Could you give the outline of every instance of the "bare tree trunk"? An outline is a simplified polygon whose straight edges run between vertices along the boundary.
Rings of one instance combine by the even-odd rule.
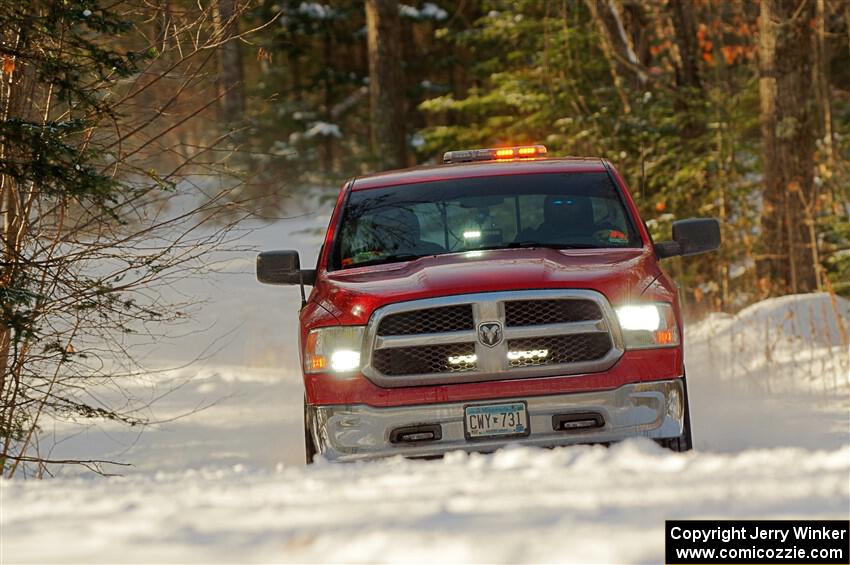
[[[816,248],[810,237],[814,205],[813,158],[816,137],[815,102],[812,98],[812,71],[814,54],[810,48],[813,32],[810,22],[815,18],[814,3],[795,0],[763,0],[761,4],[759,44],[761,123],[765,188],[761,224],[763,254],[759,263],[759,275],[770,282],[773,293],[806,292],[817,289]]]
[[[332,122],[333,118],[332,114],[334,105],[333,76],[333,63],[334,45],[332,31],[329,25],[326,29],[322,39],[323,47],[323,56],[325,64],[325,72],[323,88],[324,92],[324,117],[327,122]],[[334,167],[334,137],[330,135],[323,136],[322,160],[324,172],[327,176],[333,173]]]
[[[169,47],[168,43],[170,34],[170,28],[172,24],[172,20],[170,0],[159,0],[156,18],[157,40],[157,45],[160,51],[164,51]]]
[[[218,47],[218,64],[219,76],[217,82],[219,97],[219,119],[226,123],[234,123],[241,120],[245,109],[243,73],[240,44],[238,40],[233,38],[239,34],[238,21],[239,11],[238,0],[218,0],[216,14],[216,31],[222,44]]]
[[[850,2],[844,4],[844,17],[847,31],[848,39],[848,50],[850,50]]]
[[[403,102],[404,98],[401,61],[401,25],[397,0],[367,0],[365,4],[368,34],[369,72],[370,77],[371,143],[377,166],[381,168],[397,168],[405,166],[407,157],[405,138],[404,109]]]
[[[596,0],[586,0],[602,39],[601,46],[604,55],[608,62],[613,83],[621,102],[623,110],[626,114],[631,113],[631,107],[628,96],[625,90],[622,66],[618,61],[612,45],[605,25],[601,18],[597,5]]]
[[[679,53],[680,65],[676,70],[676,82],[678,86],[697,88],[702,88],[698,65],[698,53],[696,21],[693,0],[672,0],[668,5],[674,29],[676,45]]]
[[[4,266],[0,270],[0,292],[12,287],[19,248],[16,235],[20,221],[18,210],[17,183],[10,175],[2,174],[0,178],[0,215],[2,215],[2,232],[0,232],[0,257]],[[10,308],[5,302],[0,304],[0,434],[5,430],[3,418],[4,399],[10,371],[12,336],[12,326],[4,322],[10,319]],[[12,67],[11,72],[4,72],[0,86],[0,121],[5,122],[10,119],[16,110],[22,78],[21,71],[15,71],[17,65]],[[16,50],[28,47],[22,30],[8,28],[0,31],[0,41]],[[15,148],[4,138],[0,138],[0,162],[7,161]],[[0,459],[0,475],[4,466]],[[15,62],[16,58],[10,60]]]
[[[820,132],[824,145],[828,165],[832,168],[836,159],[834,143],[834,128],[832,112],[832,105],[829,81],[829,74],[830,55],[826,41],[826,22],[827,18],[825,0],[816,0],[816,33],[814,45],[817,56],[815,63],[815,77],[817,88],[819,114],[821,125]]]
[[[299,55],[290,50],[287,52],[289,76],[290,80],[290,99],[298,103],[302,101],[304,91],[301,80],[302,70]]]
[[[674,106],[684,118],[681,127],[680,135],[685,140],[698,138],[706,132],[707,127],[704,117],[698,112],[694,112],[691,108],[691,103],[695,97],[702,95],[703,83],[699,68],[699,47],[697,37],[697,32],[695,8],[693,0],[673,0],[667,4],[674,31],[676,50],[678,56],[675,67],[676,90]]]
[[[612,72],[616,72],[615,81],[628,81],[636,88],[643,88],[647,79],[646,74],[635,52],[629,37],[624,27],[622,18],[616,0],[585,0],[588,6],[600,32],[603,42],[603,48],[613,65]]]
[[[638,62],[644,69],[650,65],[652,58],[650,49],[652,40],[653,23],[646,9],[646,5],[640,2],[625,2],[621,5],[624,18],[624,26],[628,33],[629,40]]]

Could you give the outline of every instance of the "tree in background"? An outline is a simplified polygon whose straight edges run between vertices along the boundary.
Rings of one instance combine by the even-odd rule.
[[[759,81],[763,159],[764,190],[761,225],[762,235],[761,275],[782,292],[809,292],[820,288],[818,247],[814,229],[815,190],[814,183],[814,161],[816,130],[816,112],[813,79],[815,50],[808,48],[813,45],[814,2],[799,2],[795,0],[762,0],[759,24]]]
[[[411,164],[410,157],[423,142],[415,130],[428,124],[431,117],[418,110],[418,104],[436,93],[443,93],[464,73],[454,46],[436,37],[445,23],[458,30],[471,22],[464,16],[449,21],[449,12],[429,1],[416,6],[403,3],[397,4],[397,45],[391,52],[393,64],[403,68],[390,71],[396,86],[380,95],[394,97],[390,106],[376,108],[375,117],[394,127],[392,146],[376,152],[372,144],[372,111],[370,86],[382,83],[370,80],[369,29],[363,0],[341,0],[330,3],[308,2],[301,0],[265,0],[250,12],[247,25],[256,26],[268,21],[274,21],[251,38],[255,53],[244,60],[248,98],[247,127],[244,137],[243,165],[253,173],[245,189],[257,198],[258,213],[273,217],[294,198],[302,200],[307,190],[326,196],[350,176],[380,169],[378,159]]]
[[[215,49],[231,40],[229,21],[214,25],[211,10],[189,2],[165,4],[155,10],[146,4],[131,2],[105,6],[77,0],[40,0],[24,4],[11,0],[0,0],[0,220],[0,473],[49,473],[50,453],[41,449],[40,422],[46,417],[70,420],[99,418],[136,426],[147,423],[143,406],[128,397],[112,403],[99,393],[104,390],[123,391],[124,383],[149,372],[134,355],[135,347],[159,340],[168,325],[185,319],[187,305],[168,302],[162,293],[172,282],[204,270],[211,251],[228,240],[229,224],[215,223],[220,214],[241,204],[233,193],[217,149],[229,132],[194,124],[213,114],[222,95],[215,86]],[[98,470],[98,462],[80,462]]]
[[[722,219],[725,243],[720,252],[697,262],[669,261],[693,309],[734,309],[769,295],[823,288],[850,294],[850,221],[847,155],[850,130],[850,24],[850,8],[834,0],[769,1],[761,4],[720,0],[556,0],[368,1],[341,0],[333,3],[269,0],[253,13],[256,21],[277,17],[276,23],[258,35],[262,55],[254,70],[258,95],[249,106],[253,161],[263,181],[256,184],[257,194],[275,194],[266,202],[273,210],[304,185],[327,186],[359,174],[415,162],[437,162],[445,150],[531,142],[545,142],[553,155],[597,155],[609,158],[626,176],[655,238],[668,237],[673,219],[712,215]]]
[[[407,161],[407,152],[405,134],[404,101],[401,54],[401,31],[398,0],[366,0],[365,5],[368,37],[371,144],[376,164],[379,169],[403,168]]]
[[[214,11],[215,33],[220,38],[221,44],[216,50],[218,63],[218,76],[217,80],[219,104],[219,118],[221,122],[228,124],[235,124],[241,121],[245,112],[244,77],[242,65],[242,55],[239,41],[233,39],[239,37],[239,16],[243,9],[237,0],[218,0]]]
[[[712,81],[704,81],[697,70],[686,68],[678,46],[674,15],[666,4],[631,4],[628,11],[615,2],[591,3],[483,2],[483,15],[468,29],[446,38],[476,54],[468,72],[477,78],[472,88],[460,95],[453,93],[428,100],[420,107],[427,113],[452,113],[456,123],[426,128],[424,153],[438,155],[443,148],[538,141],[546,143],[553,155],[598,155],[610,158],[626,176],[641,207],[656,237],[668,237],[671,220],[689,215],[715,215],[729,219],[738,190],[727,190],[711,177],[729,169],[726,185],[739,181],[743,193],[747,173],[726,158],[734,136],[747,126],[747,120],[732,120],[732,114],[746,111],[741,97],[728,97],[729,80],[720,88]],[[724,281],[723,269],[734,247],[729,246],[719,257],[700,262],[700,272],[681,272],[692,265],[672,265],[692,287]],[[708,97],[718,100],[712,117],[708,112]],[[750,223],[751,217],[744,211],[734,221]],[[724,128],[708,129],[708,121]],[[715,295],[723,296],[719,284]],[[696,202],[705,207],[696,212]]]
[[[839,60],[847,64],[847,23],[838,2],[794,2],[795,17],[781,20],[783,40],[798,47],[795,56],[778,56],[787,74],[781,87],[796,91],[781,101],[785,114],[774,116],[775,133],[761,135],[763,93],[759,87],[759,4],[751,3],[664,1],[513,2],[486,0],[479,3],[481,16],[467,29],[441,34],[442,39],[474,54],[468,73],[475,78],[467,91],[433,97],[419,107],[433,116],[451,115],[454,121],[424,128],[425,143],[419,157],[436,158],[444,149],[537,141],[547,143],[551,153],[607,156],[625,174],[655,238],[668,237],[672,220],[692,216],[716,216],[722,220],[725,242],[721,252],[698,262],[670,261],[692,309],[733,309],[772,294],[816,289],[829,278],[842,293],[850,290],[839,274],[847,271],[848,178],[846,169],[848,110],[846,96],[836,97],[834,91],[848,92]],[[820,61],[820,87],[811,82],[818,50],[814,30],[822,26],[820,53],[831,58]],[[796,244],[785,248],[772,224],[775,220],[790,229]],[[793,159],[763,146],[766,139],[796,152]],[[793,171],[798,180],[773,181],[782,170]],[[799,275],[796,287],[789,276],[792,263]]]
[[[254,37],[256,57],[245,62],[247,90],[249,96],[242,166],[255,172],[245,188],[258,199],[258,211],[263,215],[275,215],[295,192],[303,193],[304,187],[334,185],[349,171],[357,170],[358,163],[369,161],[368,61],[363,3],[355,0],[335,2],[333,6],[296,0],[273,1],[268,0],[251,9],[249,22],[256,26],[268,21],[274,22]]]
[[[600,155],[613,161],[629,181],[655,238],[668,237],[673,219],[711,215],[722,219],[725,243],[721,252],[698,262],[670,261],[694,309],[733,309],[771,294],[826,287],[850,293],[848,198],[847,133],[850,128],[848,13],[840,2],[821,0],[798,1],[791,16],[782,11],[765,30],[761,10],[781,5],[713,0],[592,0],[561,2],[550,0],[493,0],[389,2],[342,0],[332,3],[269,0],[253,13],[256,21],[277,17],[276,24],[261,32],[259,65],[253,65],[257,94],[249,108],[253,162],[261,180],[255,187],[258,194],[275,194],[266,201],[273,210],[304,185],[331,186],[357,174],[419,162],[437,162],[444,150],[530,142],[546,142],[552,154]],[[770,53],[759,54],[773,31],[778,40],[774,60],[789,73],[784,79],[759,68],[769,63]],[[773,83],[780,100],[772,117],[761,109]],[[781,147],[797,149],[793,174]],[[778,52],[795,44],[812,46],[792,56]]]

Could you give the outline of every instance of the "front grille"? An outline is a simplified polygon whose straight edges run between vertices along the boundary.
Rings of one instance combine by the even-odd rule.
[[[374,312],[367,328],[367,351],[363,374],[378,386],[395,387],[581,374],[606,370],[615,364],[624,351],[613,310],[603,295],[595,291],[578,289],[547,289],[480,293],[431,298],[387,305]],[[491,340],[497,327],[501,327],[501,339]],[[490,332],[486,341],[479,332],[486,327]]]
[[[530,366],[564,364],[594,361],[604,357],[612,347],[611,339],[607,333],[586,333],[578,334],[549,336],[512,340],[507,343],[509,351],[530,353],[518,359],[509,359],[509,364],[511,368]]]
[[[385,375],[392,376],[451,373],[461,373],[475,370],[477,366],[472,358],[475,353],[474,343],[463,343],[459,344],[430,345],[411,347],[383,349],[374,352],[373,364],[376,369]],[[454,358],[454,362],[450,362],[450,358]]]
[[[400,335],[409,335],[467,330],[474,327],[472,304],[459,305],[410,311],[386,316],[381,322],[377,332],[379,336]]]
[[[505,323],[507,327],[516,327],[598,320],[603,317],[599,305],[595,302],[589,300],[567,299],[559,300],[536,300],[510,301],[505,303]]]

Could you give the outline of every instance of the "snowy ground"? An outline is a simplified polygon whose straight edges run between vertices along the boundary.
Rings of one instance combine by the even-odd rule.
[[[649,441],[633,441],[610,448],[587,447],[553,450],[507,449],[490,456],[454,454],[440,461],[416,462],[395,459],[379,463],[302,467],[212,469],[142,475],[125,479],[84,479],[4,484],[3,549],[7,562],[247,562],[372,562],[376,561],[457,562],[663,562],[663,520],[674,518],[717,517],[847,517],[849,448],[826,451],[785,448],[747,451],[730,455],[707,453],[681,455],[664,452]]]
[[[155,405],[151,414],[163,422],[140,434],[103,423],[57,424],[42,438],[43,446],[54,441],[53,456],[105,458],[133,462],[120,479],[72,475],[46,481],[0,481],[0,562],[360,562],[364,561],[583,562],[662,562],[664,519],[708,517],[786,518],[791,517],[847,518],[850,514],[850,348],[850,305],[823,295],[780,298],[756,304],[734,317],[717,315],[689,328],[686,338],[696,450],[684,455],[669,453],[646,441],[631,441],[611,448],[579,447],[551,450],[507,449],[489,456],[456,454],[437,461],[390,460],[366,464],[302,466],[301,387],[291,349],[298,291],[256,286],[249,259],[235,259],[208,290],[216,302],[203,322],[230,331],[235,320],[246,320],[209,360],[190,370],[172,370],[157,378],[157,393],[141,386],[133,392],[140,398],[175,389]],[[297,247],[306,253],[305,265],[316,255],[315,236],[280,237],[281,231],[265,230],[257,242],[265,248]],[[185,342],[161,346],[160,356],[177,361],[193,347]],[[309,217],[299,221],[297,228],[321,226],[325,219]],[[199,348],[209,336],[193,336]],[[202,408],[185,418],[171,419]]]

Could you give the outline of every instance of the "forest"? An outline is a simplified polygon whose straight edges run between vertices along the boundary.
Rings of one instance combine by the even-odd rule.
[[[258,174],[257,195],[267,196],[269,183],[290,193],[305,185],[335,185],[357,173],[438,161],[445,150],[543,142],[552,155],[599,156],[609,159],[625,175],[656,238],[665,237],[673,220],[694,216],[717,216],[724,226],[724,250],[710,260],[673,266],[692,311],[732,311],[766,296],[821,290],[850,293],[847,156],[850,4],[825,0],[764,2],[694,0],[644,1],[564,1],[532,0],[408,4],[392,2],[270,3],[245,12],[246,27],[279,18],[256,36],[255,60],[234,71],[231,84],[244,83],[243,146],[250,146]]]
[[[0,0],[0,451],[0,469],[11,477],[21,465],[56,463],[38,449],[39,420],[46,414],[106,418],[132,426],[145,424],[130,405],[103,405],[79,393],[92,383],[116,382],[144,371],[130,349],[128,335],[156,340],[165,325],[183,323],[186,305],[164,302],[157,289],[203,271],[210,251],[237,243],[240,221],[285,218],[297,203],[311,197],[328,207],[345,179],[370,172],[440,162],[445,150],[544,143],[551,156],[598,156],[610,160],[624,176],[656,241],[668,238],[673,220],[716,216],[724,230],[721,251],[698,261],[669,261],[689,315],[736,311],[766,297],[821,291],[850,297],[850,3],[846,0],[343,0],[319,2],[296,0],[32,0]]]

